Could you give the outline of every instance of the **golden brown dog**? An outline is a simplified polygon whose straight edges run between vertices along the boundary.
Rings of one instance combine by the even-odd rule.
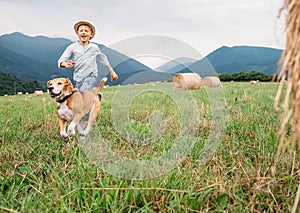
[[[103,78],[100,83],[98,87],[93,91],[80,91],[74,88],[69,78],[54,78],[56,79],[49,80],[47,84],[48,93],[50,94],[51,98],[55,99],[57,103],[56,112],[58,119],[60,127],[60,135],[65,138],[75,134],[75,128],[77,125],[77,129],[81,137],[85,136],[91,131],[93,123],[97,116],[100,111],[100,102],[97,95],[104,86],[108,78]],[[71,122],[68,127],[67,132],[66,129],[67,121]],[[84,129],[86,121],[88,123]]]

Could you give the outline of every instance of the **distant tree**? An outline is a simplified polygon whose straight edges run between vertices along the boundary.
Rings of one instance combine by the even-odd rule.
[[[21,80],[19,79],[15,76],[14,75],[0,72],[0,94],[1,96],[5,94],[12,95],[16,94],[17,92],[21,92],[26,93],[24,92],[32,93],[36,90],[41,90],[46,91],[46,85],[40,83],[36,81],[25,80]]]
[[[221,74],[217,76],[219,77],[221,81],[229,81],[233,80],[232,75],[228,74]]]
[[[231,80],[235,81],[239,81],[243,82],[252,80],[267,81],[271,81],[272,79],[272,75],[267,75],[263,73],[254,71],[250,71],[249,73],[243,72],[234,73],[230,75],[231,74],[222,74],[218,75],[221,81],[231,81]]]

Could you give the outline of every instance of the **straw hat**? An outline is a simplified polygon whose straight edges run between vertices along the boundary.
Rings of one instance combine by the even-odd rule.
[[[74,29],[77,34],[78,28],[82,25],[86,25],[90,27],[93,34],[94,35],[90,38],[92,39],[94,37],[95,33],[95,29],[94,25],[93,25],[90,23],[86,21],[80,21],[78,22],[74,25]]]

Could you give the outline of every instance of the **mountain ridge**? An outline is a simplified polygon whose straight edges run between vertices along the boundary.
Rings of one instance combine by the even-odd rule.
[[[183,55],[182,58],[172,60],[153,70],[140,62],[102,44],[96,43],[99,47],[107,56],[112,66],[119,75],[119,80],[116,82],[107,82],[112,85],[121,84],[124,82],[131,83],[142,83],[152,81],[169,80],[174,74],[182,72],[196,72],[203,76],[219,74],[231,74],[239,72],[249,72],[254,70],[266,74],[274,74],[277,69],[278,62],[283,50],[268,47],[252,46],[245,46],[247,45],[229,47],[225,46],[216,49],[200,60],[188,59]],[[0,37],[0,72],[9,73],[13,74],[22,79],[29,80],[35,80],[44,82],[55,77],[68,77],[72,79],[72,70],[63,69],[57,68],[57,61],[64,49],[73,42],[65,38],[52,38],[44,36],[28,36],[18,32],[10,34],[5,34]],[[109,76],[107,69],[99,62],[99,77]],[[125,81],[130,78],[132,81]],[[138,75],[142,73],[145,75]]]
[[[242,45],[240,46],[236,46],[230,47],[226,46],[222,46],[213,51],[206,56],[202,59],[195,62],[189,66],[185,67],[180,70],[176,70],[173,66],[174,73],[195,72],[199,74],[204,77],[211,75],[222,74],[230,74],[242,72],[248,72],[255,71],[263,73],[268,75],[272,75],[276,73],[279,61],[283,50],[269,47],[253,46]]]
[[[7,34],[0,36],[0,47],[5,48],[6,52],[0,55],[0,71],[13,74],[22,79],[29,80],[36,80],[45,82],[51,78],[58,77],[67,77],[72,79],[72,69],[62,69],[58,68],[57,61],[67,46],[73,42],[64,38],[51,38],[43,36],[39,36],[31,37],[18,32]],[[121,74],[117,82],[108,82],[112,84],[121,84],[125,79],[126,74],[139,72],[140,70],[147,71],[151,70],[150,68],[124,55],[101,44],[95,43],[107,56],[111,64],[117,72]],[[103,65],[99,63],[99,76],[101,77],[108,76],[108,70]],[[17,64],[22,64],[26,66],[15,68]],[[10,55],[10,60],[5,59],[5,55]],[[32,75],[28,75],[28,69],[31,73],[35,73]],[[28,65],[32,63],[32,67]],[[123,70],[127,70],[125,74]]]

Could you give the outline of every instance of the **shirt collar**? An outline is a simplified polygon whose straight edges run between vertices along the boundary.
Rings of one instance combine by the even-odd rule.
[[[76,41],[77,45],[78,45],[83,48],[83,44],[79,42],[81,41],[78,40]],[[85,51],[88,49],[89,49],[90,45],[91,47],[91,42],[89,41],[88,45]]]

